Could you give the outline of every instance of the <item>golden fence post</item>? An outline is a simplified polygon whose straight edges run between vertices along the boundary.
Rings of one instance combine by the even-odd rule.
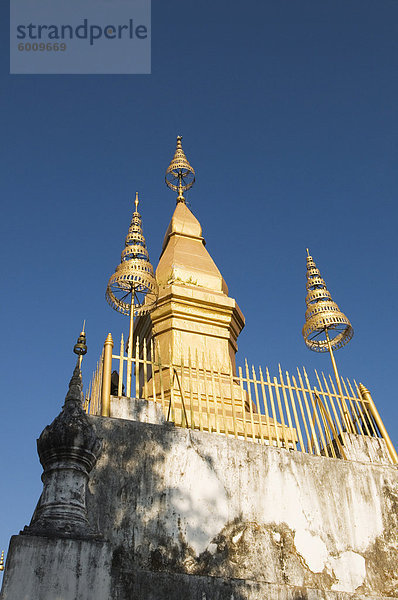
[[[359,383],[359,390],[364,401],[369,404],[370,411],[380,432],[382,437],[385,441],[393,464],[398,464],[398,455],[393,445],[378,411],[374,403],[369,391],[363,384]]]
[[[101,398],[101,416],[110,417],[110,397],[111,379],[112,359],[113,341],[111,333],[109,333],[105,341],[104,346],[103,369],[102,375]]]
[[[120,351],[119,369],[118,388],[118,395],[120,398],[123,394],[123,380],[124,358],[124,340],[123,333],[121,334]]]
[[[366,402],[364,402],[360,392],[359,389],[358,385],[355,379],[354,378],[354,382],[357,393],[357,395],[360,400],[359,400],[363,407],[364,413],[373,433],[370,433],[371,437],[373,435],[378,438],[378,434],[376,431],[374,420],[371,415],[366,405]]]
[[[255,429],[253,413],[253,405],[251,392],[250,377],[249,369],[247,359],[245,359],[245,366],[247,382],[248,399],[249,403],[249,408],[250,416],[252,440],[255,441],[256,438],[255,433]]]
[[[262,444],[264,444],[264,440],[262,428],[262,417],[259,399],[258,389],[257,385],[259,383],[257,379],[254,365],[252,365],[252,369],[253,383],[255,393],[257,412],[258,414],[259,432],[261,443]]]
[[[265,387],[265,383],[262,371],[261,366],[259,367],[260,377],[260,382],[262,393],[263,398],[264,408],[266,419],[267,430],[268,440],[268,445],[273,445],[272,440],[270,425],[269,414],[267,402],[267,397]]]
[[[269,373],[268,367],[266,367],[266,371],[268,390],[270,398],[272,413],[272,417],[274,426],[275,436],[277,443],[277,445],[280,449],[282,446],[279,436],[278,425],[273,394],[272,389],[272,385]]]

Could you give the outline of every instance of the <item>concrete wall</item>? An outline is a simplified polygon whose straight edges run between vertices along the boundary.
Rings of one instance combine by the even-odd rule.
[[[212,583],[219,581],[222,589],[237,587],[238,591],[226,593],[225,598],[263,598],[267,588],[274,590],[269,597],[296,598],[355,597],[398,597],[398,471],[396,467],[318,457],[266,447],[218,435],[179,429],[167,424],[161,426],[93,417],[99,435],[104,441],[104,451],[90,479],[88,498],[89,514],[113,548],[113,585],[119,599],[182,598],[178,593],[156,596],[170,573],[183,587],[189,584],[188,597],[214,600],[204,582],[210,576]]]
[[[93,529],[102,532],[103,542],[20,535],[13,538],[8,554],[2,600],[213,600],[349,600],[398,598],[398,469],[392,466],[317,457],[259,445],[218,435],[176,428],[170,424],[153,424],[111,418],[89,417],[103,443],[103,451],[90,476],[87,493],[88,515]]]
[[[111,549],[107,544],[102,542],[64,539],[55,539],[33,536],[24,536],[20,535],[12,537],[8,554],[1,598],[7,600],[109,600],[113,598],[111,590],[110,564],[112,557]]]

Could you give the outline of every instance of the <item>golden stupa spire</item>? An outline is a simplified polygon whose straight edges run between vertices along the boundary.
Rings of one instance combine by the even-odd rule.
[[[157,285],[152,266],[150,262],[142,227],[142,220],[138,210],[139,199],[137,191],[135,201],[135,208],[125,241],[125,246],[121,254],[121,261],[114,273],[110,278],[106,291],[106,298],[111,307],[122,314],[137,316],[150,311],[155,305],[157,297]]]
[[[195,172],[194,170],[188,161],[181,145],[182,136],[177,136],[177,147],[173,158],[166,172],[165,181],[167,186],[174,191],[178,192],[177,202],[185,202],[183,192],[191,188],[195,181]]]
[[[114,273],[109,280],[106,291],[106,298],[111,307],[121,313],[130,317],[128,347],[127,381],[128,389],[131,383],[133,340],[133,331],[134,317],[148,313],[155,307],[158,295],[158,285],[150,262],[145,239],[143,234],[141,216],[138,212],[139,200],[137,191],[135,201],[135,208],[126,238],[125,245],[121,255],[121,261]]]
[[[305,322],[302,332],[307,347],[314,351],[323,352],[329,351],[338,389],[342,403],[346,428],[350,432],[351,426],[339,376],[333,350],[342,347],[349,342],[353,335],[353,329],[349,320],[340,310],[338,306],[333,300],[324,280],[322,279],[321,274],[307,248],[307,281],[306,286],[307,292],[306,301],[307,309],[305,315]]]
[[[306,344],[311,350],[322,352],[329,351],[329,343],[334,350],[345,345],[352,337],[354,333],[350,322],[346,316],[341,312],[337,304],[333,301],[324,281],[312,257],[307,248],[307,282],[306,286],[307,292],[306,302],[307,308],[305,315],[305,322],[302,333]]]

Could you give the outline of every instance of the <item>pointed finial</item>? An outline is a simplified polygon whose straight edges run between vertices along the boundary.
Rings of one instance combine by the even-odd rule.
[[[307,248],[307,282],[306,286],[307,292],[306,301],[307,309],[305,315],[305,323],[302,332],[307,347],[314,351],[323,352],[329,351],[329,341],[332,348],[335,349],[342,347],[352,338],[354,332],[349,320],[340,310],[337,304],[333,301],[319,270],[316,266],[315,262],[309,254],[309,250]]]
[[[182,136],[177,136],[177,144],[174,156],[166,172],[165,181],[167,186],[174,191],[178,192],[177,202],[185,202],[183,192],[191,188],[195,181],[195,172],[188,161],[182,147]]]
[[[81,365],[83,356],[87,353],[86,337],[85,330],[85,325],[86,321],[84,319],[83,328],[74,347],[73,351],[77,356],[78,354],[78,361],[79,368]]]
[[[0,562],[0,571],[4,571],[4,549],[1,553]]]
[[[106,298],[110,306],[115,310],[127,316],[133,311],[135,317],[151,311],[155,306],[158,293],[158,287],[150,260],[142,227],[142,218],[138,211],[138,192],[136,192],[135,205],[135,211],[132,217],[121,255],[121,261],[109,280],[106,291]]]
[[[307,248],[306,247],[307,257],[310,257],[309,249]]]
[[[83,402],[82,383],[82,379],[80,367],[79,362],[78,362],[75,367],[73,372],[72,377],[69,383],[69,386],[67,394],[65,398],[65,405],[70,402],[76,402],[81,406]]]

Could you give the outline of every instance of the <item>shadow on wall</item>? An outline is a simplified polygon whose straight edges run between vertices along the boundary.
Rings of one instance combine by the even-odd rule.
[[[225,582],[222,576],[233,576],[226,567],[221,570],[220,577],[208,577],[215,571],[220,572],[220,564],[228,565],[228,546],[220,533],[228,520],[228,494],[215,475],[214,457],[197,448],[189,430],[179,431],[177,437],[174,425],[158,426],[123,420],[91,417],[103,444],[102,454],[90,478],[87,497],[87,506],[90,521],[113,546],[112,569],[113,599],[118,600],[131,600],[197,598],[201,600],[231,599],[246,600],[249,596],[244,592],[246,585],[243,581]],[[194,480],[186,474],[195,474]],[[189,470],[183,467],[189,462]]]
[[[103,452],[90,478],[87,500],[89,519],[113,547],[112,570],[114,598],[118,600],[170,600],[183,598],[205,600],[256,600],[266,597],[277,597],[281,600],[305,600],[308,594],[321,599],[327,591],[358,592],[392,596],[396,593],[396,534],[398,523],[391,518],[398,495],[391,480],[389,486],[391,498],[387,501],[386,490],[383,491],[384,529],[362,556],[350,550],[333,552],[304,523],[299,532],[293,522],[267,522],[250,509],[250,498],[256,492],[257,506],[266,492],[267,471],[271,463],[278,469],[285,469],[285,480],[290,482],[288,470],[301,466],[303,491],[310,493],[314,483],[319,482],[319,500],[330,497],[328,482],[335,484],[333,498],[325,503],[326,508],[342,501],[336,509],[336,516],[348,509],[350,503],[339,494],[346,480],[358,481],[368,471],[365,465],[338,462],[299,455],[294,460],[281,449],[262,449],[220,436],[177,428],[173,424],[155,425],[118,419],[91,417],[99,437],[103,439]],[[373,467],[370,478],[364,477],[363,486],[357,481],[358,494],[369,491],[382,474],[386,482],[391,479],[389,469]],[[302,548],[297,546],[297,539],[311,542],[311,564],[306,561]],[[374,500],[365,496],[361,510],[371,509]],[[330,557],[313,555],[317,542],[323,552],[331,552]],[[340,573],[342,568],[353,569],[360,560],[361,572]],[[247,479],[249,463],[251,477],[260,477],[263,485]],[[242,499],[249,504],[242,515]],[[389,577],[385,578],[383,564],[388,566]],[[285,493],[294,488],[285,485]]]

